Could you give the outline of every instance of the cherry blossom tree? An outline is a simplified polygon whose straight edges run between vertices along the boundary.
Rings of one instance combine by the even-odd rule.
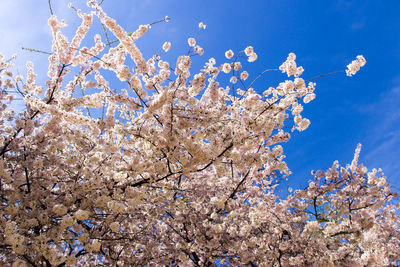
[[[53,34],[52,52],[49,58],[48,79],[43,87],[37,84],[33,63],[27,63],[27,77],[15,76],[11,73],[12,62],[0,57],[1,88],[0,127],[0,261],[15,266],[160,266],[209,266],[219,264],[262,266],[383,266],[399,264],[400,255],[399,208],[390,201],[397,195],[391,191],[381,170],[368,171],[358,160],[361,146],[357,147],[352,163],[342,168],[337,161],[329,170],[315,172],[306,189],[293,191],[285,198],[277,195],[278,177],[290,175],[281,144],[290,140],[290,131],[304,131],[311,122],[301,116],[303,104],[314,100],[315,82],[301,78],[304,69],[296,64],[296,57],[292,52],[278,69],[287,75],[287,80],[262,92],[251,87],[261,75],[251,80],[245,66],[258,57],[252,46],[238,52],[226,51],[226,62],[217,65],[215,58],[208,59],[201,70],[191,74],[191,56],[205,52],[193,38],[188,39],[189,53],[178,57],[176,62],[168,63],[158,54],[146,61],[135,42],[149,30],[149,25],[142,25],[131,35],[107,15],[96,1],[88,0],[91,14],[76,10],[82,22],[71,42],[60,30],[66,24],[52,15],[48,21]],[[118,39],[113,45],[96,34],[93,47],[82,47],[81,44],[95,17]],[[6,91],[16,89],[23,95],[26,109],[18,115],[11,108],[12,98]],[[343,72],[353,76],[367,61],[359,55]],[[127,88],[117,88],[104,77],[104,70],[112,71]],[[167,42],[162,47],[166,53],[172,44]],[[207,27],[201,22],[199,28]]]

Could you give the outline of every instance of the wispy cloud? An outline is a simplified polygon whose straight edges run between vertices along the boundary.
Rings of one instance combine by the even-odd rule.
[[[400,86],[396,86],[389,91],[384,93],[377,102],[367,107],[364,107],[364,111],[371,116],[371,126],[364,141],[368,152],[364,156],[365,161],[369,167],[382,168],[391,184],[395,185],[398,188],[400,188],[400,165],[398,161],[400,158]]]
[[[332,3],[332,5],[333,10],[335,10],[341,12],[347,11],[351,9],[353,6],[353,1],[349,0],[338,0]]]
[[[353,31],[361,30],[366,27],[366,22],[363,18],[362,20],[359,20],[354,22],[350,25],[350,29]]]

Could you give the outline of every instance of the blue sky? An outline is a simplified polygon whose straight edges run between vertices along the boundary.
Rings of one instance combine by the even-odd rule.
[[[357,55],[363,54],[368,63],[355,77],[347,77],[342,73],[316,80],[316,99],[305,106],[303,116],[311,119],[311,125],[305,132],[292,134],[292,139],[284,147],[289,167],[294,173],[289,179],[290,186],[297,188],[305,186],[312,170],[329,168],[336,158],[343,164],[350,163],[357,143],[362,143],[361,161],[369,168],[382,168],[392,184],[400,191],[400,74],[400,20],[398,16],[400,0],[374,1],[351,1],[339,0],[333,1],[257,0],[238,1],[146,0],[104,0],[103,9],[129,31],[133,31],[141,24],[147,24],[163,18],[167,15],[172,18],[170,22],[156,25],[137,43],[147,57],[160,52],[164,40],[172,43],[171,51],[165,57],[174,63],[176,56],[188,52],[187,38],[197,35],[199,21],[207,25],[206,31],[201,31],[196,39],[205,50],[205,55],[194,58],[193,73],[211,57],[215,57],[218,63],[224,63],[224,52],[230,48],[236,53],[249,45],[253,45],[259,60],[246,66],[253,79],[266,68],[278,68],[290,52],[296,53],[298,63],[305,68],[304,78],[344,69]],[[21,46],[30,47],[50,51],[51,37],[47,19],[50,13],[46,0],[1,0],[0,5],[0,53],[8,57],[15,53],[19,55],[16,67],[21,74],[25,74],[24,62],[31,59],[35,64],[35,68],[41,72],[40,79],[45,81],[47,70],[47,56],[20,50]],[[69,27],[63,29],[71,39],[80,21],[72,10],[67,7],[68,2],[87,11],[83,0],[52,0],[54,14],[68,22]],[[259,93],[287,78],[282,73],[269,73],[256,83],[255,88]]]

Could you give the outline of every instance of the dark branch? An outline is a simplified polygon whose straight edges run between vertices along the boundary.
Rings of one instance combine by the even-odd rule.
[[[48,4],[51,15],[53,15],[53,12],[51,4],[51,0],[48,0]]]

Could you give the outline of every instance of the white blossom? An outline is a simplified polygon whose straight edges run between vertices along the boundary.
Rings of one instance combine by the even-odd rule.
[[[360,69],[362,67],[366,64],[366,60],[365,59],[362,55],[358,55],[355,61],[354,59],[349,65],[348,63],[346,71],[347,76],[351,76],[357,73]]]
[[[196,44],[196,40],[193,38],[189,38],[188,41],[188,43],[190,47],[194,47]]]
[[[202,22],[200,22],[198,26],[200,27],[198,28],[206,29],[206,25]]]
[[[225,52],[225,56],[227,59],[231,59],[232,58],[234,54],[232,50],[229,50]]]
[[[254,52],[253,47],[252,46],[249,46],[244,50],[247,57],[248,55],[250,57]]]
[[[240,78],[243,80],[247,80],[247,79],[249,75],[247,71],[243,71],[240,75]]]
[[[222,71],[227,74],[228,73],[231,71],[231,65],[228,63],[224,63],[222,66]]]

